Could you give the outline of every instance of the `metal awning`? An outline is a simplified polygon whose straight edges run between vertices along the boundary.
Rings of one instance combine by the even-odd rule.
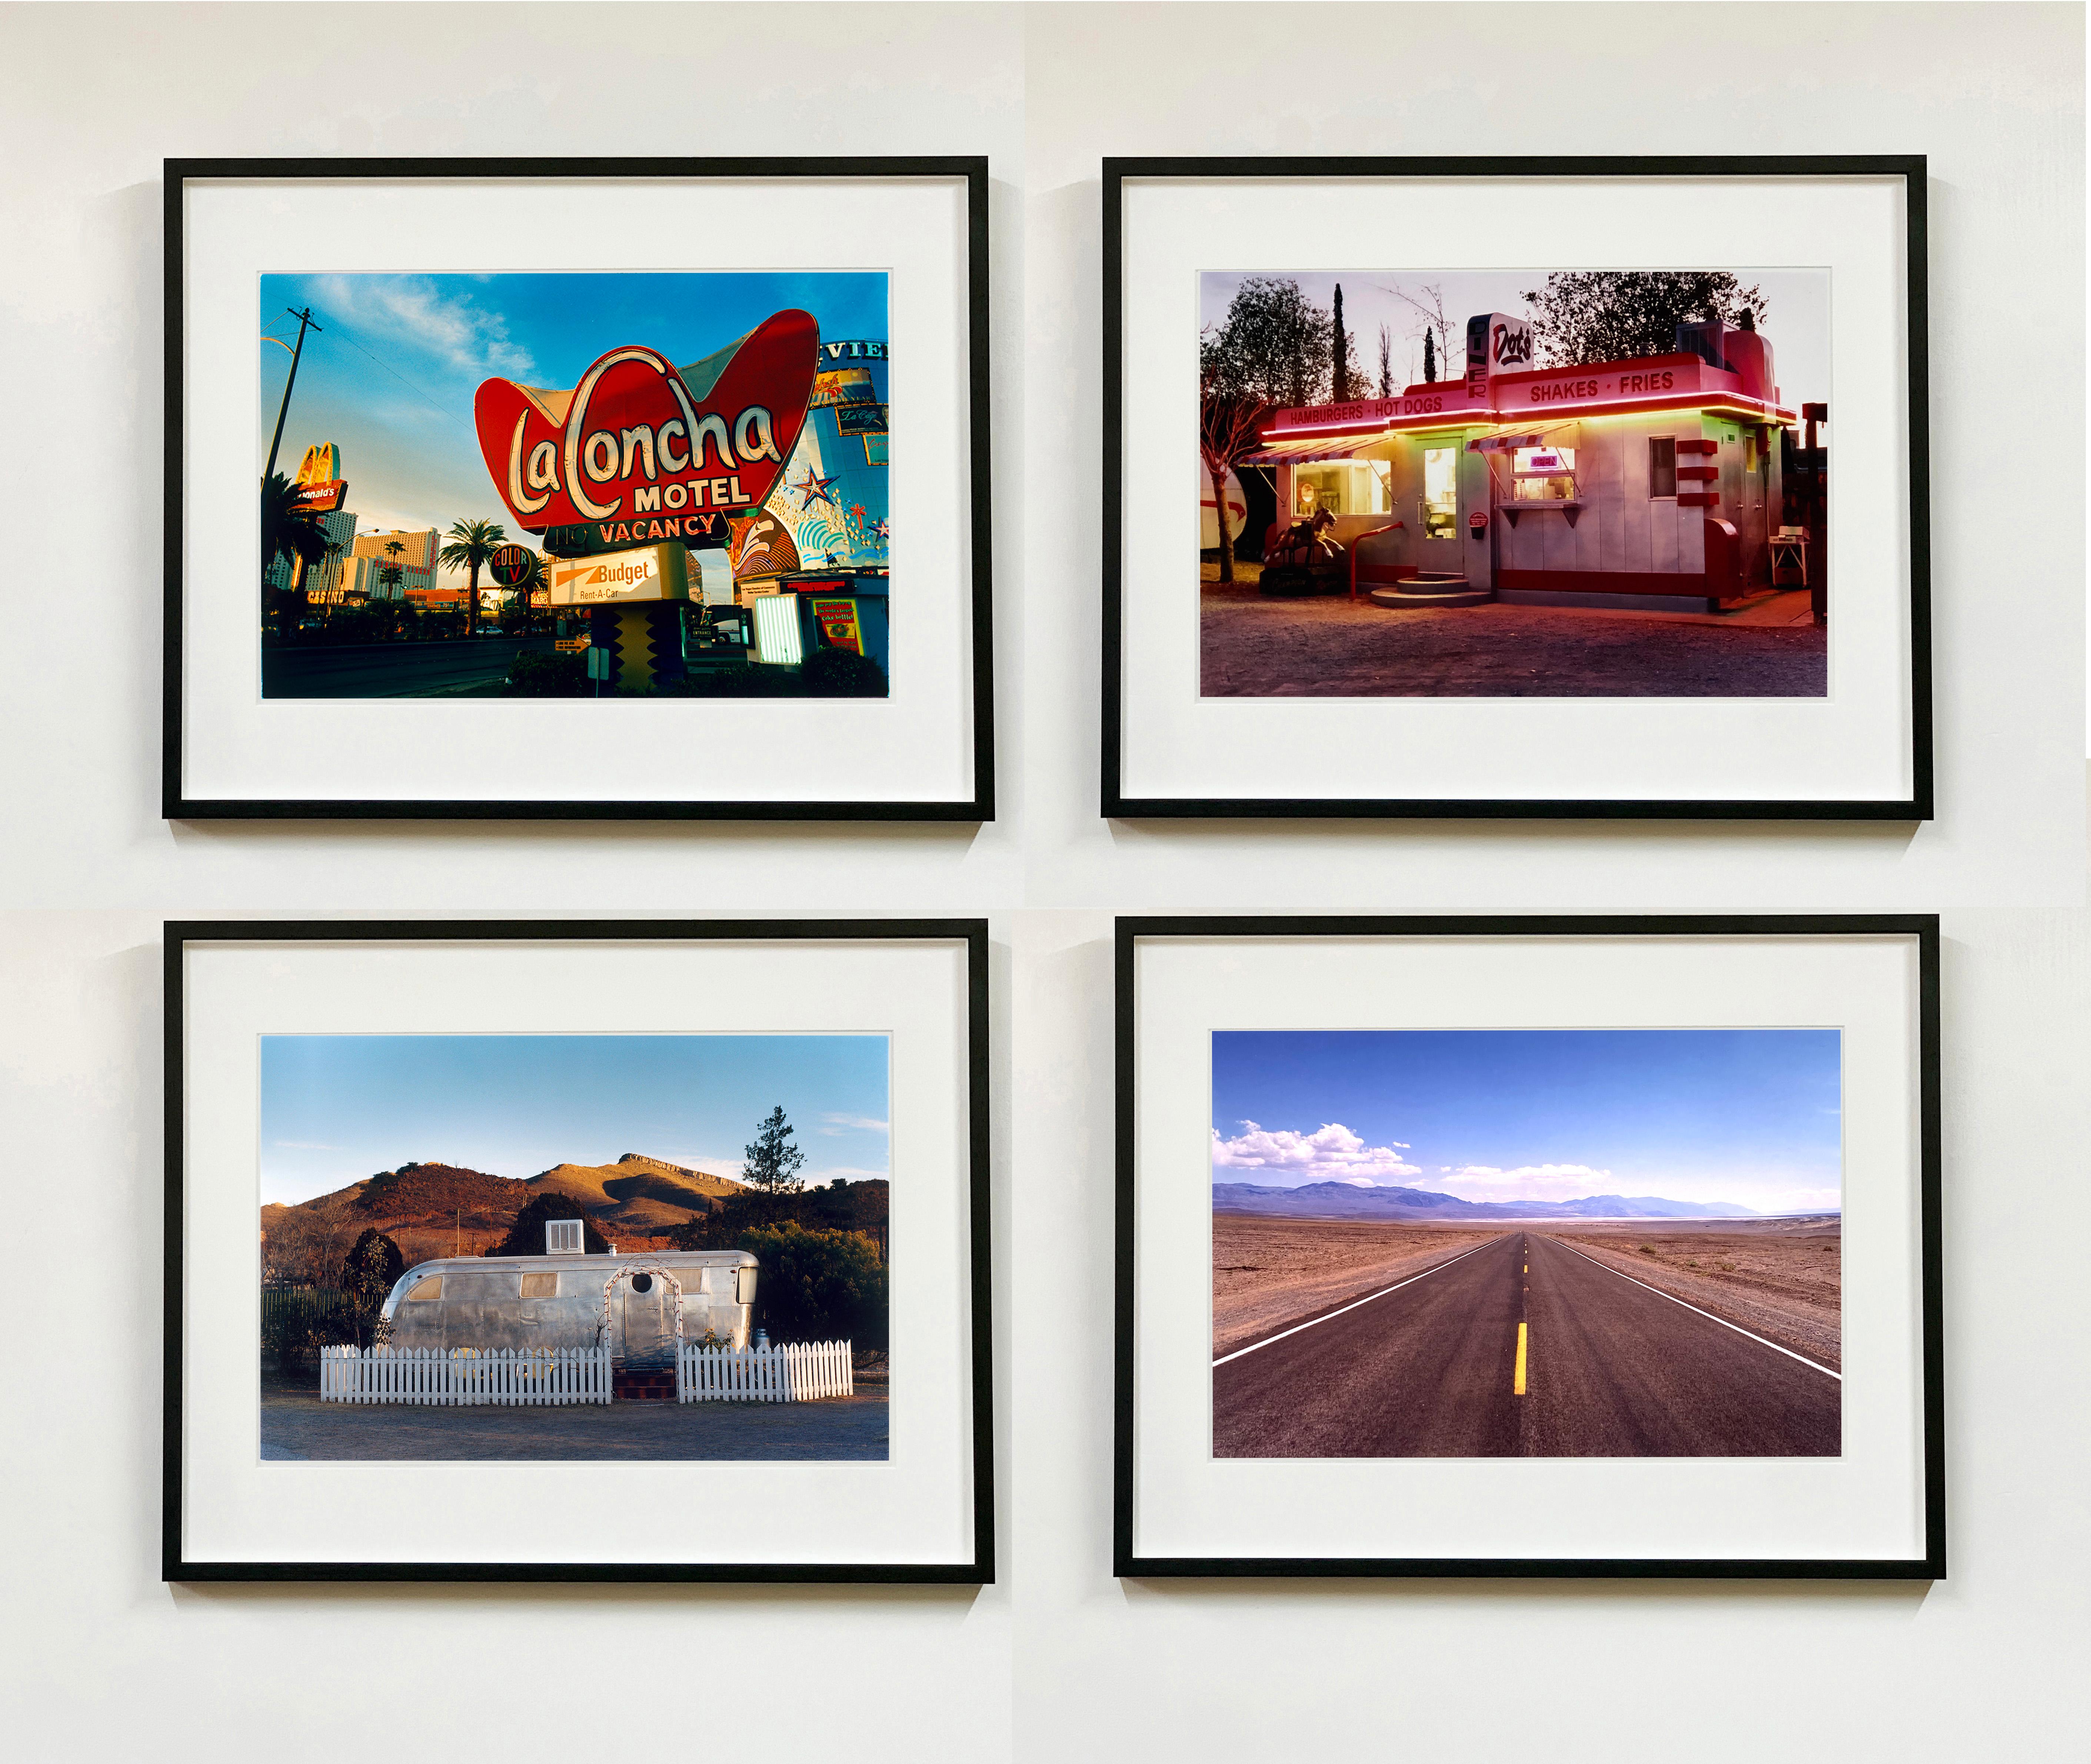
[[[1343,437],[1326,437],[1273,441],[1235,463],[1250,465],[1307,464],[1347,459],[1355,457],[1361,449],[1382,442],[1388,438],[1384,431]]]

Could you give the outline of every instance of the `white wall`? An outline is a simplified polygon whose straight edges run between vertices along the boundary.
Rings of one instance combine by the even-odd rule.
[[[541,1757],[564,1741],[615,1749],[681,1725],[643,1697],[750,1724],[748,1755],[780,1758],[1426,1757],[2042,1759],[2080,1756],[2091,1436],[2078,1374],[2090,969],[2083,779],[2081,12],[2076,7],[585,8],[71,8],[0,11],[0,369],[18,416],[0,442],[11,554],[0,917],[0,1180],[17,1223],[82,1247],[47,1283],[0,1294],[0,1340],[53,1349],[0,1362],[0,1438],[10,1523],[0,1534],[0,1703],[12,1756],[349,1757],[406,1744],[418,1755]],[[172,1590],[157,1581],[158,919],[268,914],[710,912],[982,911],[995,915],[1002,1585],[987,1592]],[[1110,914],[1129,910],[1939,910],[1946,917],[1950,1581],[1916,1587],[1120,1585],[1109,1571]],[[985,830],[166,825],[157,819],[160,157],[185,154],[985,151],[994,171],[997,591],[1004,818]],[[1110,825],[1097,820],[1098,157],[1107,153],[1927,152],[1930,156],[1939,819],[1927,827]],[[37,592],[84,554],[104,560],[77,604]],[[596,1690],[614,1691],[634,1738],[601,1724]]]

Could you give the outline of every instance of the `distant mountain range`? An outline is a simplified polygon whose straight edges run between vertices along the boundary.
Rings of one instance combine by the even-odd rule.
[[[1554,1218],[1658,1219],[1665,1218],[1755,1218],[1758,1211],[1735,1203],[1679,1202],[1656,1197],[1593,1196],[1560,1202],[1478,1203],[1416,1187],[1361,1186],[1339,1181],[1324,1181],[1290,1188],[1247,1183],[1217,1181],[1212,1185],[1214,1210],[1240,1213],[1334,1219],[1460,1220]]]

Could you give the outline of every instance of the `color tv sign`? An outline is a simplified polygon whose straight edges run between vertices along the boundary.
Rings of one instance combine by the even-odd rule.
[[[485,463],[511,514],[524,531],[710,509],[753,508],[770,493],[804,424],[818,351],[818,324],[809,312],[794,309],[776,313],[751,333],[701,362],[679,369],[658,351],[640,345],[616,348],[596,360],[571,391],[548,391],[496,377],[481,385],[475,400],[476,425]]]

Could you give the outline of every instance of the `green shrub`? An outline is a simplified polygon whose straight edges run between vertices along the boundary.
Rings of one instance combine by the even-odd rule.
[[[587,652],[525,652],[515,656],[501,691],[504,696],[543,698],[583,697],[592,695],[594,685],[587,676]]]
[[[792,1220],[779,1225],[753,1228],[742,1233],[736,1246],[755,1255],[760,1265],[757,1289],[757,1319],[775,1340],[847,1340],[857,1349],[884,1349],[888,1341],[888,1294],[886,1273],[872,1240],[864,1233],[807,1228]]]
[[[784,667],[749,665],[707,669],[692,669],[681,680],[656,679],[653,696],[710,699],[791,698],[804,695],[797,669]]]
[[[849,650],[830,648],[816,650],[804,659],[800,672],[805,695],[814,697],[884,697],[888,695],[888,682],[884,670],[874,659]]]

